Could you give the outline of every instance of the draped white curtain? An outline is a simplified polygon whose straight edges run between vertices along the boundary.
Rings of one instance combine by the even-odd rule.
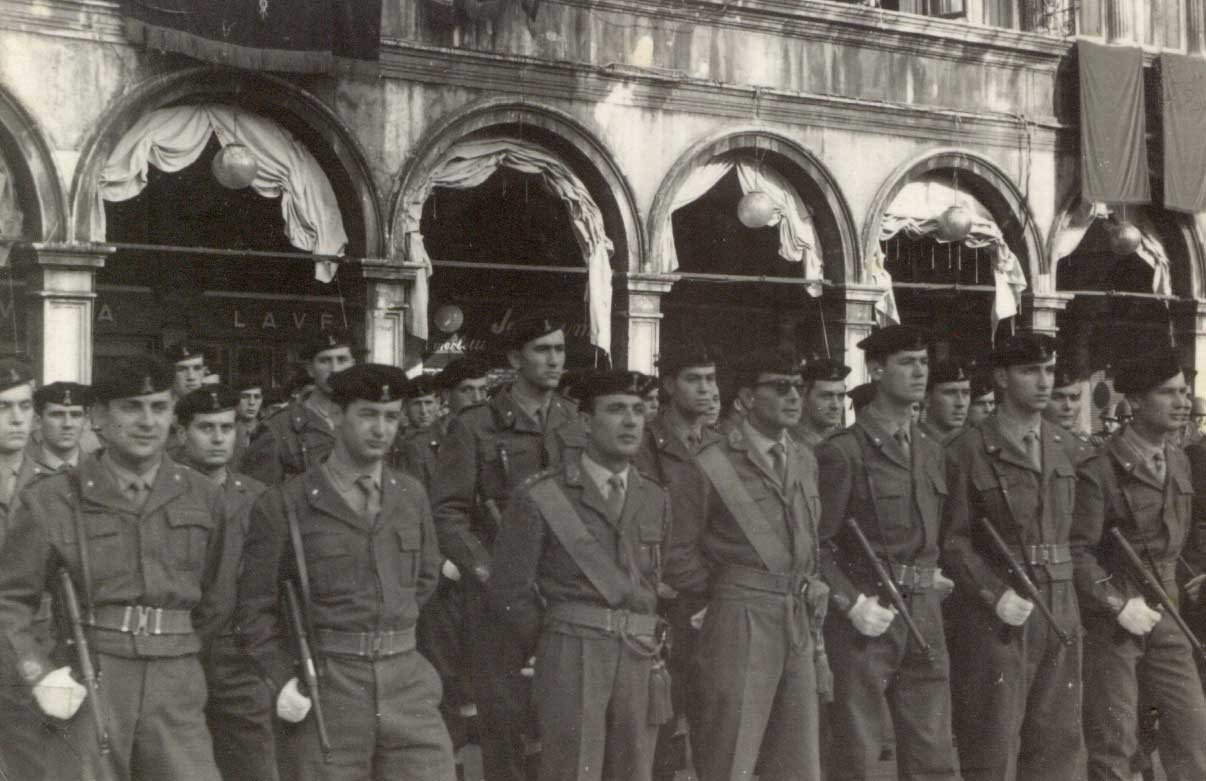
[[[1060,260],[1072,254],[1080,244],[1095,220],[1108,218],[1113,211],[1103,203],[1092,203],[1082,198],[1060,218],[1056,227],[1052,262],[1053,266]],[[1155,294],[1172,295],[1170,262],[1155,227],[1140,208],[1127,213],[1127,219],[1137,227],[1141,235],[1140,245],[1135,252],[1153,271],[1152,289]]]
[[[270,119],[217,103],[160,108],[143,116],[116,145],[103,168],[92,215],[93,241],[104,241],[106,229],[103,201],[123,201],[137,196],[147,186],[149,165],[167,173],[177,172],[197,161],[214,133],[223,147],[236,142],[245,145],[259,165],[252,187],[262,197],[279,198],[289,244],[303,251],[328,255],[343,255],[348,241],[333,188],[316,159],[291,133]],[[315,276],[327,283],[335,277],[336,263],[323,260],[316,264]]]
[[[822,293],[823,265],[811,214],[796,190],[778,171],[738,155],[728,154],[714,157],[695,166],[675,193],[662,231],[659,249],[669,272],[679,268],[671,218],[674,212],[700,198],[731,170],[736,169],[743,194],[757,190],[766,194],[774,205],[774,213],[769,226],[778,226],[780,242],[779,255],[787,261],[804,263],[804,278],[813,281],[807,285],[807,292],[815,297]]]
[[[423,207],[433,188],[470,189],[482,184],[501,167],[539,176],[542,184],[549,193],[559,198],[567,208],[576,240],[582,251],[588,271],[586,298],[588,303],[591,343],[609,352],[611,343],[612,277],[610,259],[615,247],[605,232],[602,214],[583,182],[566,166],[541,148],[521,140],[497,138],[461,142],[451,148],[429,178],[406,205],[405,232],[405,250],[410,261],[423,264],[425,270],[416,278],[415,292],[409,312],[408,330],[416,337],[426,339],[428,335],[427,311],[429,302],[428,281],[433,269],[420,230]]]
[[[1,154],[0,156],[0,267],[6,266],[13,241],[23,236],[24,222],[23,214],[17,197],[15,177]]]

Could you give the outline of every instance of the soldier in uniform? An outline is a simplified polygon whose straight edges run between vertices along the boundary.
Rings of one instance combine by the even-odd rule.
[[[1182,439],[1182,446],[1185,447],[1206,441],[1206,431],[1202,430],[1206,422],[1206,398],[1195,396],[1192,400],[1192,404],[1189,422],[1186,427]]]
[[[818,575],[817,528],[819,513],[815,459],[786,433],[800,421],[802,381],[795,356],[776,351],[755,351],[741,360],[736,384],[747,417],[720,442],[700,446],[694,458],[707,483],[701,511],[676,521],[666,563],[666,579],[681,597],[707,599],[696,649],[698,712],[691,730],[696,770],[703,781],[759,776],[763,779],[819,779],[819,701],[827,696],[829,673],[819,632],[829,591]]]
[[[834,700],[829,716],[832,738],[829,778],[858,780],[876,772],[885,734],[892,734],[883,722],[886,707],[896,739],[897,774],[902,779],[947,779],[959,776],[952,736],[948,661],[940,603],[954,586],[938,567],[940,523],[947,489],[943,448],[909,420],[910,407],[925,395],[928,373],[928,340],[924,333],[907,325],[882,328],[860,342],[876,389],[875,399],[861,412],[854,425],[817,447],[822,515],[822,571],[833,592],[833,610],[825,627],[834,673]],[[922,653],[891,605],[882,604],[872,565],[844,521],[853,517],[906,598],[912,616],[933,654]]]
[[[978,369],[973,372],[971,382],[971,402],[968,411],[966,425],[970,427],[978,426],[983,420],[992,415],[996,407],[996,392],[991,377],[991,373]]]
[[[77,466],[81,455],[81,439],[86,429],[91,426],[87,410],[92,405],[92,395],[89,386],[68,382],[56,382],[38,388],[33,394],[33,401],[36,425],[36,436],[32,436],[25,452],[33,462],[47,472],[63,471]]]
[[[232,387],[239,396],[239,401],[236,411],[236,436],[233,457],[230,464],[241,464],[243,457],[259,429],[265,398],[263,383],[258,379],[251,379],[236,384]]]
[[[794,438],[805,447],[812,449],[841,426],[846,394],[845,379],[852,369],[837,361],[826,357],[808,361],[801,371],[804,387],[801,422],[790,431]]]
[[[630,465],[643,439],[645,377],[621,370],[588,376],[576,385],[588,439],[581,455],[530,477],[514,494],[496,542],[496,566],[489,588],[492,607],[505,619],[526,655],[535,656],[534,698],[542,744],[540,778],[549,781],[568,779],[651,779],[658,725],[671,717],[669,679],[661,659],[662,623],[656,611],[662,545],[670,520],[670,502],[665,490]]]
[[[561,463],[566,450],[580,450],[585,441],[573,405],[556,393],[565,363],[565,334],[561,325],[543,318],[520,319],[506,335],[507,358],[516,375],[513,383],[484,404],[464,409],[452,419],[440,450],[431,493],[441,552],[452,562],[465,590],[468,632],[476,703],[479,714],[484,772],[488,781],[510,781],[524,778],[527,681],[522,672],[526,659],[506,629],[485,609],[484,589],[493,569],[492,551],[499,518],[513,490],[533,473]]]
[[[169,346],[164,353],[165,359],[173,365],[174,377],[172,391],[176,398],[181,398],[188,393],[199,388],[203,383],[208,373],[204,352],[198,346],[186,341],[182,341]]]
[[[442,693],[437,673],[416,649],[415,625],[421,606],[433,592],[441,563],[426,494],[418,482],[383,465],[401,418],[405,377],[399,368],[367,363],[338,373],[329,382],[336,442],[327,459],[261,497],[253,507],[238,587],[237,634],[274,696],[276,715],[286,722],[280,750],[293,758],[297,779],[427,779],[450,781],[455,775],[451,744],[437,708]],[[325,758],[313,718],[307,721],[314,692],[300,690],[297,670],[299,662],[282,607],[281,582],[287,578],[296,584],[315,655],[323,672],[318,693],[324,704],[332,751]]]
[[[390,465],[412,476],[429,489],[436,467],[438,451],[444,432],[438,413],[441,405],[437,377],[422,375],[409,381],[406,390],[405,413],[411,424],[404,431],[400,430],[389,460]]]
[[[444,401],[449,411],[446,420],[468,407],[484,403],[487,399],[489,384],[489,367],[478,359],[462,357],[451,361],[439,375],[439,383]]]
[[[937,362],[930,367],[926,398],[926,419],[921,425],[921,430],[943,447],[961,432],[967,419],[971,396],[971,386],[970,377],[964,364],[955,358]]]
[[[852,407],[856,417],[874,400],[876,394],[875,383],[869,382],[858,385],[848,392]]]
[[[287,478],[301,473],[322,461],[334,445],[332,418],[335,406],[331,399],[330,378],[353,364],[353,341],[350,333],[342,330],[323,331],[302,350],[300,356],[306,363],[306,371],[313,382],[313,389],[302,398],[295,399],[283,410],[262,421],[258,434],[251,442],[241,464],[241,471],[269,486],[282,484]]]
[[[72,749],[47,752],[47,779],[96,778],[103,762],[114,778],[178,778],[219,781],[203,711],[207,687],[198,655],[228,611],[215,584],[222,550],[223,514],[220,490],[204,477],[163,454],[173,415],[171,367],[148,355],[125,358],[95,385],[95,416],[107,446],[98,456],[85,458],[76,470],[45,477],[27,488],[0,554],[0,623],[6,628],[0,658],[12,661],[43,713],[61,721]],[[60,567],[69,573],[84,609],[88,637],[102,683],[103,710],[111,751],[102,756],[94,723],[87,713],[77,713],[88,691],[73,678],[70,655],[47,654],[31,629],[45,590],[56,582]]]
[[[1090,778],[1130,778],[1132,757],[1137,753],[1140,703],[1159,712],[1158,751],[1168,779],[1206,779],[1206,703],[1189,643],[1171,617],[1152,607],[1109,530],[1117,527],[1175,603],[1179,599],[1175,568],[1182,553],[1200,571],[1204,556],[1199,538],[1189,535],[1192,528],[1192,487],[1189,465],[1183,451],[1167,442],[1167,436],[1183,425],[1190,408],[1187,383],[1175,352],[1171,348],[1152,352],[1117,368],[1114,389],[1126,395],[1135,418],[1079,467],[1071,542],[1084,626],[1084,714]]]
[[[1057,426],[1070,434],[1078,450],[1078,459],[1082,460],[1091,455],[1104,441],[1100,437],[1083,433],[1077,430],[1083,406],[1085,374],[1072,369],[1067,365],[1061,363],[1056,366],[1054,384],[1051,394],[1051,401],[1043,411],[1043,417],[1054,426]]]
[[[1068,432],[1042,417],[1049,404],[1055,375],[1055,341],[1046,335],[1022,334],[1002,340],[993,354],[994,378],[1003,394],[995,415],[956,437],[947,448],[947,484],[949,491],[943,523],[943,564],[957,585],[946,611],[951,622],[952,693],[955,731],[964,779],[1065,781],[1085,776],[1085,753],[1081,725],[1080,617],[1074,588],[1068,534],[1071,527],[1079,444]],[[1075,643],[1067,646],[1024,593],[986,531],[976,524],[986,518],[1006,542],[1015,560],[1021,562],[1058,624]]]

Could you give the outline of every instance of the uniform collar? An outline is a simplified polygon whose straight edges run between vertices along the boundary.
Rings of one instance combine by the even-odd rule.
[[[1120,438],[1145,461],[1147,465],[1152,466],[1157,455],[1163,459],[1165,452],[1165,445],[1154,445],[1134,432],[1130,425],[1123,428]]]
[[[609,490],[609,482],[613,476],[619,476],[625,492],[627,491],[628,478],[630,470],[629,465],[619,472],[615,472],[597,462],[584,452],[581,461],[583,470],[593,480],[601,495],[606,496]]]
[[[1038,438],[1041,434],[1041,415],[1032,426],[1013,417],[1002,406],[997,408],[996,420],[998,428],[1002,435],[1022,452],[1026,454],[1026,447],[1024,443],[1025,434],[1032,433]]]
[[[131,485],[140,484],[149,489],[154,486],[159,470],[163,463],[163,457],[156,461],[154,465],[142,473],[136,473],[119,465],[113,460],[109,451],[105,450],[99,455],[99,460],[104,469],[115,483],[120,491],[124,493]]]
[[[357,490],[357,481],[364,476],[370,477],[374,486],[380,490],[382,475],[382,464],[379,460],[373,467],[367,470],[360,469],[346,462],[338,457],[335,451],[323,462],[329,478],[337,489],[343,493]]]
[[[303,400],[303,406],[312,412],[332,430],[334,427],[331,415],[331,411],[334,404],[328,400],[319,391],[313,391]]]

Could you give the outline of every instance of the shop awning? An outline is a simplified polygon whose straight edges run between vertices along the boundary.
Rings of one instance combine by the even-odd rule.
[[[1146,203],[1151,201],[1144,107],[1143,54],[1141,48],[1098,44],[1082,40],[1077,45],[1079,67],[1082,189],[1083,197],[1092,202],[1123,203]]]
[[[1202,135],[1206,127],[1206,58],[1162,53],[1160,60],[1163,115],[1163,135],[1164,207],[1190,213],[1206,211],[1206,138]]]

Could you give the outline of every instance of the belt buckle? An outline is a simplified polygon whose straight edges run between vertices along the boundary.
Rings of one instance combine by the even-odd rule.
[[[162,634],[162,625],[163,609],[144,606],[134,606],[126,608],[133,611],[137,618],[137,625],[132,629],[132,634],[146,636]],[[123,626],[129,623],[128,613]]]
[[[370,633],[369,640],[369,655],[371,659],[378,659],[383,655],[384,641],[383,633]]]

